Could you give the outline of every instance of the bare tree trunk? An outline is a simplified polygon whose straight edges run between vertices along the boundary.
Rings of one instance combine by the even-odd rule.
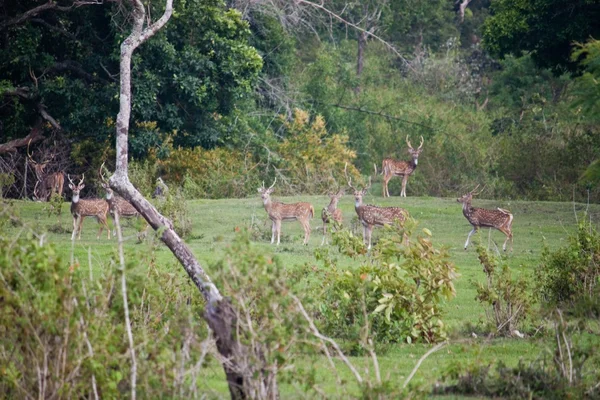
[[[469,4],[472,1],[470,0],[458,0],[460,1],[459,8],[459,20],[461,24],[464,22],[464,18],[466,9]]]
[[[132,32],[121,45],[120,66],[120,110],[117,118],[116,157],[116,170],[109,180],[110,187],[133,205],[155,231],[162,231],[161,239],[177,258],[206,301],[204,317],[215,336],[218,351],[223,357],[223,365],[227,378],[231,399],[243,399],[247,397],[243,372],[245,368],[240,361],[244,351],[235,337],[236,313],[229,300],[224,298],[188,247],[174,230],[171,222],[157,211],[130,182],[128,176],[128,136],[131,108],[131,61],[134,50],[161,29],[171,16],[173,0],[166,0],[166,8],[162,18],[144,29],[144,22],[146,17],[144,5],[140,0],[131,0],[134,7],[132,15],[133,23]],[[272,397],[278,397],[276,393]]]

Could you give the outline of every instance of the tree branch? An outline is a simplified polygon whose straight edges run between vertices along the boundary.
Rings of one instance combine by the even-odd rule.
[[[55,1],[49,0],[48,2],[25,12],[22,14],[9,19],[5,20],[0,23],[0,30],[4,29],[9,26],[19,24],[46,11],[51,10],[64,11],[62,12],[68,11],[74,7],[75,3],[69,6],[59,6]]]
[[[226,373],[231,397],[235,399],[242,399],[246,397],[243,371],[238,364],[241,351],[240,347],[234,336],[236,314],[229,301],[222,296],[189,248],[174,230],[171,222],[159,213],[153,205],[149,203],[131,183],[128,176],[128,134],[131,109],[131,65],[132,55],[136,48],[155,34],[171,17],[173,0],[166,0],[165,14],[157,21],[144,30],[144,23],[146,15],[144,6],[141,0],[131,0],[133,4],[132,16],[133,24],[131,34],[121,43],[120,62],[120,106],[116,126],[116,170],[109,180],[110,187],[132,204],[154,230],[159,232],[160,238],[180,262],[190,278],[201,293],[206,303],[204,318],[213,332],[219,352],[223,357],[223,367]]]
[[[18,148],[27,146],[30,142],[32,143],[36,143],[44,139],[44,136],[42,135],[41,122],[41,117],[36,123],[27,136],[21,139],[16,139],[5,143],[0,145],[0,154],[8,153],[12,152],[16,152]]]
[[[322,5],[324,4],[318,4],[311,1],[305,0],[294,0],[299,4],[304,4],[318,9],[324,12],[335,19],[375,39],[383,44],[397,56],[411,71],[416,72],[406,58],[391,44],[382,38],[370,31],[350,22],[343,18],[339,15]]]

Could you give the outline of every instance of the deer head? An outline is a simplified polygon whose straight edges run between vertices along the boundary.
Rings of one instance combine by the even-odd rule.
[[[263,180],[262,187],[257,189],[259,190],[258,191],[261,195],[261,197],[264,203],[267,203],[270,199],[270,194],[274,191],[274,187],[276,183],[276,176],[275,179],[273,183],[269,188],[265,188],[264,182]]]
[[[79,199],[79,197],[80,191],[86,186],[83,182],[85,177],[84,173],[81,180],[76,185],[70,177],[70,175],[67,175],[69,182],[69,187],[72,191],[73,193],[72,200],[75,204]]]
[[[412,156],[414,164],[417,165],[418,163],[418,158],[422,150],[423,145],[424,141],[423,137],[421,135],[421,142],[418,148],[416,149],[413,148],[409,140],[409,138],[407,134],[406,141],[406,142],[408,146],[408,151],[411,156]]]
[[[113,196],[113,191],[110,187],[108,182],[103,173],[105,162],[103,162],[100,167],[99,170],[98,175],[101,182],[102,189],[103,188],[106,192],[106,200],[110,200]]]
[[[348,185],[353,191],[353,192],[355,199],[355,206],[358,207],[363,204],[362,203],[362,198],[368,191],[371,186],[371,176],[369,176],[369,182],[367,186],[362,189],[355,188],[352,184],[351,182],[351,178],[347,173],[347,163],[346,163],[344,171],[347,181]]]
[[[27,151],[28,159],[34,170],[38,181],[40,181],[43,179],[43,175],[46,167],[50,161],[54,158],[54,154],[51,155],[50,159],[45,160],[42,162],[38,162],[34,160],[31,153],[30,152],[30,147],[31,139],[30,139],[27,146]]]
[[[465,204],[470,204],[472,200],[473,196],[480,195],[478,194],[482,193],[485,188],[485,185],[479,192],[475,192],[478,188],[480,185],[478,184],[475,188],[461,197],[457,199],[457,202]]]

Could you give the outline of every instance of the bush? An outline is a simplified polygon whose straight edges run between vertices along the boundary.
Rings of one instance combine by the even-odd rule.
[[[449,260],[449,255],[445,249],[439,250],[432,245],[430,231],[424,228],[421,235],[412,235],[417,223],[407,222],[406,229],[397,225],[386,227],[384,235],[374,248],[372,258],[366,261],[355,271],[337,267],[330,258],[325,258],[329,264],[323,280],[324,298],[319,303],[320,322],[325,333],[357,344],[366,327],[371,328],[374,341],[381,344],[405,341],[409,343],[416,341],[432,343],[446,339],[446,330],[442,318],[443,312],[442,301],[456,296],[453,281],[457,278],[456,268]],[[349,243],[359,247],[350,251],[341,247],[341,252],[354,256],[365,253],[364,244],[342,238],[353,235],[344,229],[334,235],[334,243],[343,245]]]
[[[93,398],[96,391],[99,398],[119,398],[128,396],[130,389],[130,357],[123,318],[123,300],[116,288],[118,276],[115,260],[109,260],[106,265],[89,265],[89,269],[65,262],[50,245],[40,245],[40,240],[32,233],[8,238],[0,233],[0,398]],[[127,267],[127,276],[133,335],[137,354],[137,395],[141,398],[170,398],[176,393],[178,397],[191,397],[198,391],[195,383],[200,372],[198,368],[206,358],[204,339],[208,333],[203,322],[198,319],[199,307],[190,304],[202,304],[195,288],[185,282],[188,278],[170,271],[162,272],[157,269],[152,255],[142,260],[131,260]],[[92,269],[103,272],[94,276]],[[135,265],[144,265],[141,271]]]
[[[467,366],[453,366],[444,375],[444,382],[455,381],[449,385],[436,385],[435,394],[450,393],[472,396],[484,396],[493,398],[534,399],[598,398],[600,394],[600,387],[597,383],[600,375],[592,360],[598,345],[586,346],[574,346],[560,312],[557,311],[555,326],[557,339],[554,351],[548,351],[545,357],[530,363],[520,361],[516,367],[509,367],[500,361],[495,367],[491,364],[482,364],[478,362]]]
[[[487,250],[478,244],[477,249],[479,259],[486,277],[486,283],[474,282],[473,283],[477,291],[476,299],[486,307],[486,314],[489,324],[494,332],[498,334],[510,336],[514,335],[517,327],[528,316],[531,302],[530,295],[528,294],[529,286],[528,282],[522,278],[517,278],[513,279],[511,269],[505,264],[502,265],[500,271],[498,271],[498,261],[492,257]]]
[[[564,307],[572,312],[581,313],[587,316],[590,312],[600,315],[600,304],[598,300],[600,293],[600,235],[592,225],[584,219],[578,226],[577,232],[569,238],[569,245],[551,253],[547,246],[542,253],[542,261],[536,269],[536,279],[538,283],[538,291],[541,302],[551,308],[558,306]]]

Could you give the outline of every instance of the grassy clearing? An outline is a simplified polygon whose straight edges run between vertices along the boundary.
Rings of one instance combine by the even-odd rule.
[[[507,365],[515,365],[520,358],[536,359],[545,345],[540,337],[522,339],[472,339],[466,328],[468,323],[475,324],[485,316],[483,308],[474,300],[475,291],[469,281],[485,279],[473,247],[463,251],[463,245],[470,228],[456,199],[423,197],[393,198],[369,197],[366,202],[384,206],[401,206],[407,209],[420,225],[432,231],[434,244],[448,247],[453,261],[458,267],[461,275],[456,283],[457,297],[446,305],[447,315],[446,322],[451,328],[453,344],[430,356],[422,365],[412,382],[433,383],[451,363],[465,363],[475,360],[488,361],[502,359]],[[187,241],[202,264],[210,272],[210,265],[222,257],[224,251],[235,235],[235,231],[252,225],[257,226],[269,237],[255,242],[255,246],[274,254],[282,260],[285,268],[293,269],[306,263],[315,263],[312,251],[322,243],[320,211],[329,202],[325,196],[298,196],[280,199],[285,202],[308,201],[314,205],[316,217],[312,223],[313,232],[308,246],[301,246],[303,233],[298,222],[284,223],[282,229],[282,243],[278,248],[269,244],[271,227],[259,198],[190,201],[188,206],[193,223],[193,233]],[[504,259],[516,274],[530,274],[537,263],[544,243],[552,250],[562,246],[569,234],[574,231],[576,218],[581,218],[585,210],[593,222],[600,221],[600,206],[566,203],[481,200],[475,198],[474,207],[503,207],[511,210],[515,216],[514,225],[514,251]],[[54,244],[65,260],[69,260],[71,253],[70,229],[72,225],[67,203],[63,207],[61,223],[67,233],[54,233],[50,230],[57,222],[55,216],[49,217],[42,203],[14,202],[24,223],[46,234],[45,239]],[[97,274],[100,268],[109,268],[116,253],[116,240],[96,239],[98,224],[92,219],[86,219],[83,226],[82,240],[75,242],[74,257],[86,266],[89,256]],[[379,358],[382,375],[402,384],[418,360],[430,347],[423,345],[403,345],[394,346]],[[130,260],[141,259],[140,255],[155,251],[157,265],[184,274],[183,269],[175,267],[176,261],[169,251],[153,238],[138,244],[133,224],[125,223],[126,254]],[[220,366],[213,362],[206,370],[206,379],[202,384],[205,391],[224,395],[227,390]],[[483,230],[478,238],[492,249],[500,248],[505,237],[500,232]],[[324,369],[318,380],[327,393],[338,393],[339,387],[331,371]],[[340,202],[346,226],[355,215],[352,198],[347,195]],[[357,357],[352,360],[363,367],[361,371],[368,375],[373,373],[364,357]],[[340,364],[339,370],[344,381],[352,382],[352,375]],[[326,366],[325,360],[306,359],[307,364],[318,362]],[[283,386],[282,391],[291,395],[295,389]],[[23,228],[9,227],[15,235]],[[348,262],[349,269],[360,261]],[[134,268],[143,271],[144,266],[140,265]]]

